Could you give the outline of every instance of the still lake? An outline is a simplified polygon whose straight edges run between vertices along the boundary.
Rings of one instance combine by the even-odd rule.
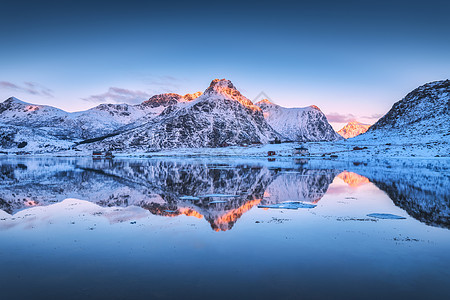
[[[294,159],[290,158],[274,160],[239,158],[115,158],[110,160],[86,158],[0,157],[0,299],[315,299],[433,299],[450,297],[450,159],[375,160],[368,162]]]

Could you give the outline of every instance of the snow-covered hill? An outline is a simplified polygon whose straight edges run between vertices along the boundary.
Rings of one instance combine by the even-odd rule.
[[[447,156],[449,155],[450,145],[450,80],[443,80],[429,83],[421,86],[411,92],[404,98],[394,104],[389,112],[369,128],[367,132],[352,139],[356,143],[374,144],[391,146],[401,145],[405,148],[418,147],[423,147],[441,149],[445,150]]]
[[[350,122],[346,124],[343,128],[338,131],[337,133],[346,139],[351,138],[352,138],[366,132],[369,128],[371,126],[370,124],[366,124],[355,121],[350,121]]]
[[[85,146],[89,149],[98,149],[137,150],[152,151],[158,149],[166,149],[184,147],[192,148],[199,147],[217,147],[229,145],[237,145],[259,143],[267,143],[271,140],[281,137],[267,124],[260,108],[256,106],[239,92],[229,80],[221,79],[215,79],[200,97],[191,101],[184,101],[167,107],[160,115],[143,125]]]
[[[448,133],[450,129],[449,123],[444,123],[444,121],[448,121],[450,117],[450,80],[445,80],[428,83],[421,86],[411,92],[404,98],[393,105],[390,111],[371,127],[369,132],[392,129],[399,130],[403,130],[407,127],[411,126],[421,130],[423,126],[427,126],[428,131],[432,131]],[[442,121],[437,123],[434,121]]]
[[[25,102],[13,97],[9,98],[0,104],[0,124],[2,141],[0,147],[4,150],[49,152],[68,148],[76,142],[101,136],[114,132],[127,125],[133,124],[132,128],[145,123],[157,116],[167,107],[173,104],[190,101],[202,94],[199,92],[194,94],[188,94],[184,96],[173,94],[166,94],[156,95],[138,105],[118,104],[101,104],[91,109],[85,111],[70,113],[54,107],[45,105],[37,105]],[[17,148],[25,141],[27,145]]]
[[[39,128],[34,128],[4,124],[0,123],[0,153],[9,152],[12,148],[16,153],[27,152],[56,152],[68,149],[73,145],[73,142],[65,140],[49,135],[46,131]]]
[[[286,139],[293,141],[300,141],[304,142],[311,141],[334,141],[342,138],[336,133],[328,122],[325,115],[320,110],[317,106],[313,106],[302,108],[285,108],[275,104],[266,99],[264,99],[255,104],[262,109],[265,118],[272,128],[282,135]]]
[[[309,146],[311,155],[339,155],[347,153],[353,157],[393,156],[398,157],[423,156],[450,156],[450,80],[445,80],[426,84],[409,93],[404,99],[394,104],[391,110],[365,133],[344,141],[330,126],[325,116],[317,107],[297,108],[284,108],[264,100],[255,105],[238,91],[230,81],[215,79],[205,92],[185,95],[171,94],[156,95],[138,105],[116,104],[102,104],[87,111],[70,113],[50,106],[29,104],[12,97],[0,104],[0,152],[55,152],[63,150],[69,155],[77,154],[76,150],[86,150],[85,154],[94,149],[114,149],[127,153],[140,153],[159,150],[177,149],[175,155],[179,155],[184,147],[190,153],[204,148],[242,145],[247,144],[265,144],[276,138],[295,141],[311,141]],[[228,155],[258,152],[265,156],[269,150],[275,150],[279,156],[284,150],[257,146],[245,148],[239,147],[212,150],[207,148],[203,151],[209,156],[219,152]],[[295,145],[284,151],[290,155]],[[79,149],[68,150],[79,144]],[[317,141],[329,141],[326,143],[314,143]]]
[[[36,105],[24,102],[16,98],[12,97],[6,100],[2,103],[0,103],[0,123],[17,126],[21,126],[33,129],[42,128],[43,131],[47,131],[48,128],[54,128],[49,134],[55,137],[68,138],[73,137],[73,129],[69,129],[67,122],[70,114],[60,109],[54,107],[43,105]]]
[[[163,94],[156,95],[138,105],[118,104],[101,104],[91,109],[85,111],[70,113],[54,107],[43,105],[36,105],[24,102],[16,98],[12,97],[0,104],[0,122],[5,124],[35,128],[40,128],[47,131],[49,135],[65,139],[83,139],[92,138],[109,133],[124,125],[130,124],[144,117],[146,121],[160,114],[167,106],[178,103],[178,101],[187,101],[184,97],[176,94]],[[188,99],[192,99],[192,94],[187,94]]]

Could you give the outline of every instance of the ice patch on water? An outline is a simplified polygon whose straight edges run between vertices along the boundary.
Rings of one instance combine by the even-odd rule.
[[[407,219],[404,217],[392,214],[382,213],[370,213],[372,214],[367,214],[368,217],[371,217],[381,219]]]
[[[289,209],[308,208],[313,208],[317,206],[317,205],[306,203],[305,203],[298,201],[287,201],[282,203],[267,205],[258,205],[258,208],[263,208],[282,209]]]
[[[197,196],[200,198],[218,197],[226,198],[239,197],[239,195],[235,195],[219,194],[205,194],[207,195]]]
[[[182,196],[178,198],[181,200],[192,200],[192,201],[196,200],[200,200],[200,199],[199,197],[189,196]]]

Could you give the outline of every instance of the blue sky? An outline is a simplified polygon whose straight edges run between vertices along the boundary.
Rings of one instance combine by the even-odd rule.
[[[2,4],[0,15],[0,100],[15,96],[27,102],[52,105],[70,111],[87,109],[102,102],[121,102],[136,103],[156,93],[173,92],[182,94],[204,90],[214,78],[228,78],[252,101],[262,91],[276,103],[287,107],[320,106],[336,129],[351,119],[372,123],[412,89],[427,82],[450,78],[449,1],[263,1],[248,3],[235,1],[183,2],[173,1],[169,3],[125,1],[17,1]]]

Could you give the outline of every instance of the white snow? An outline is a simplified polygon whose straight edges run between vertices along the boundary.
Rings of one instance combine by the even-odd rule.
[[[328,122],[325,115],[317,107],[313,106],[301,108],[285,108],[270,102],[266,99],[264,99],[255,104],[262,109],[266,120],[274,130],[281,134],[285,138],[292,141],[332,141],[341,139],[341,137],[336,133]]]
[[[228,80],[215,80],[202,96],[194,99],[199,94],[179,96],[180,101],[169,109],[162,105],[152,107],[143,105],[111,104],[103,104],[83,112],[69,113],[53,107],[26,103],[15,98],[11,98],[0,104],[0,120],[1,154],[10,153],[28,154],[51,153],[55,155],[70,156],[90,155],[93,148],[103,146],[119,146],[124,150],[117,150],[117,156],[231,156],[266,157],[268,151],[276,151],[274,158],[294,156],[293,149],[299,144],[287,143],[279,145],[249,145],[245,147],[236,146],[220,148],[205,148],[204,137],[211,134],[217,123],[221,123],[221,129],[213,134],[221,134],[224,127],[233,131],[233,138],[239,135],[246,136],[252,130],[254,137],[265,143],[276,133],[266,124],[257,124],[258,120],[245,114],[229,113],[230,107],[237,110],[226,101],[238,101],[246,107],[257,112],[261,110],[239,93]],[[377,123],[367,132],[352,139],[327,142],[310,142],[304,143],[313,157],[341,160],[349,159],[368,160],[376,158],[443,157],[450,157],[450,117],[448,104],[450,100],[447,80],[424,85],[415,90],[402,100],[394,104],[390,118],[381,126]],[[308,136],[318,138],[321,131],[314,127],[323,114],[316,107],[300,108],[283,108],[266,101],[262,101],[269,109],[265,112],[267,120],[275,130],[284,135]],[[110,144],[98,143],[71,149],[76,141],[116,131],[131,133],[106,139]],[[197,118],[187,119],[196,126],[188,139],[180,129],[185,127],[184,122],[179,122],[177,130],[171,135],[167,135],[176,120],[189,114]],[[144,138],[146,147],[132,148],[131,134],[137,141]],[[165,109],[172,110],[158,122],[149,123]],[[155,151],[151,145],[156,141],[162,141],[160,147],[167,149]],[[211,112],[203,114],[195,109],[207,109],[212,106]],[[18,148],[19,143],[25,143],[25,147]],[[200,108],[195,106],[201,103],[206,104]],[[248,126],[242,128],[243,119]],[[327,135],[332,136],[336,132],[330,131]]]

